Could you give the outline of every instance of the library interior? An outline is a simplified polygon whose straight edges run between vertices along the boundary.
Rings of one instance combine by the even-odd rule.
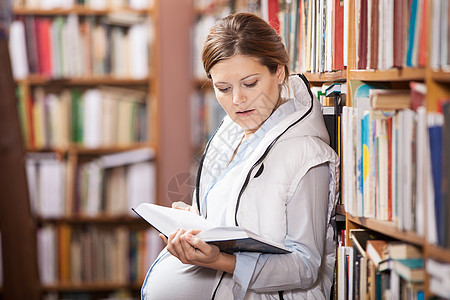
[[[289,56],[290,75],[301,74],[308,80],[311,93],[320,104],[331,147],[339,158],[339,195],[334,208],[335,266],[329,299],[450,299],[450,118],[450,0],[17,0],[5,0],[0,3],[0,233],[0,299],[139,299],[147,272],[165,245],[155,229],[132,210],[144,202],[167,206],[180,201],[191,204],[195,191],[198,169],[208,142],[226,115],[216,98],[215,87],[205,72],[202,62],[202,47],[211,27],[220,19],[233,13],[248,12],[262,17],[280,36]]]

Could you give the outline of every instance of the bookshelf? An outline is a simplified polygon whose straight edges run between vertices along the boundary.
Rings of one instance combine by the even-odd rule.
[[[386,70],[357,70],[358,50],[356,45],[358,25],[358,19],[355,14],[359,13],[358,1],[348,1],[348,13],[349,17],[348,24],[349,31],[348,36],[348,60],[347,79],[348,83],[359,80],[370,83],[374,82],[391,83],[393,87],[408,88],[409,82],[418,82],[426,86],[425,105],[428,112],[433,113],[438,110],[438,103],[440,99],[450,99],[450,90],[448,86],[450,73],[432,67],[432,48],[437,47],[434,41],[426,34],[422,43],[425,43],[425,65],[412,67],[404,65],[400,68],[393,68]],[[375,218],[357,217],[347,212],[346,217],[347,245],[352,245],[349,233],[350,229],[366,228],[393,238],[397,240],[418,246],[422,249],[425,265],[428,259],[433,259],[447,265],[450,260],[450,253],[449,249],[430,243],[427,229],[429,222],[428,218],[429,214],[425,213],[423,235],[418,234],[415,230],[400,230],[397,222],[382,220]],[[431,32],[433,24],[433,1],[412,1],[419,6],[423,5],[422,9],[423,15],[417,19],[422,27],[423,32]],[[425,299],[436,295],[430,288],[431,276],[427,274],[425,282]],[[346,99],[350,100],[346,105],[354,105],[350,88]],[[432,199],[425,199],[425,211],[430,207],[426,204]],[[373,4],[372,0],[365,3]],[[407,13],[411,12],[410,7]],[[343,178],[344,183],[347,178]]]
[[[42,253],[56,251],[55,262],[47,263],[53,266],[53,270],[42,271],[32,284],[38,285],[42,296],[69,297],[72,293],[85,294],[93,299],[107,297],[115,293],[123,293],[136,299],[147,268],[161,245],[154,238],[155,234],[143,220],[131,214],[124,201],[130,198],[130,188],[145,189],[149,197],[142,201],[155,201],[161,192],[159,188],[157,166],[164,166],[168,162],[160,159],[160,130],[164,125],[160,123],[160,72],[158,60],[160,42],[158,21],[160,9],[158,1],[147,1],[147,8],[130,8],[125,5],[118,7],[91,8],[81,5],[65,8],[40,9],[17,5],[13,7],[14,20],[22,21],[26,26],[40,26],[40,19],[50,23],[54,30],[63,30],[71,25],[83,43],[74,45],[85,52],[77,60],[84,66],[76,72],[71,72],[78,66],[70,65],[65,59],[52,65],[52,69],[46,71],[31,64],[32,57],[28,56],[28,74],[17,79],[15,83],[19,91],[19,106],[25,102],[33,119],[38,90],[43,92],[46,100],[53,95],[60,97],[64,91],[71,93],[71,103],[75,91],[83,95],[83,114],[92,103],[85,98],[88,91],[100,92],[101,109],[106,107],[106,100],[116,113],[109,124],[118,124],[112,135],[113,139],[105,143],[98,140],[89,146],[86,133],[98,130],[86,124],[86,113],[80,125],[84,133],[81,140],[75,140],[73,132],[65,131],[64,143],[53,143],[57,137],[47,133],[43,143],[37,143],[38,130],[33,122],[26,118],[21,119],[22,130],[26,127],[24,142],[27,152],[28,170],[30,158],[39,178],[39,202],[31,203],[34,214],[31,220],[37,228],[37,264],[43,270]],[[119,178],[122,191],[111,207],[119,203],[123,210],[106,211],[102,205],[90,212],[83,202],[97,198],[104,202],[114,196],[105,190],[93,198],[83,194],[83,185],[93,192],[102,186],[85,186],[82,175],[85,167],[103,158],[126,153],[140,153],[151,153],[140,162],[124,162],[107,170],[103,169],[99,176],[108,176],[109,170],[122,168]],[[63,208],[59,212],[48,214],[42,209],[44,185],[44,166],[49,159],[58,163],[63,171],[62,194]],[[100,274],[81,263],[77,274],[75,257],[82,252],[82,262],[95,259],[89,255],[106,247],[111,249],[108,253],[110,261],[120,260],[119,266],[115,266],[115,273],[121,275],[118,281],[109,274]],[[104,32],[103,38],[109,52],[100,58],[101,69],[94,67],[98,48],[94,48],[94,41],[99,39],[93,32],[98,29]],[[132,44],[131,30],[136,38],[145,42],[137,46],[142,64],[136,68],[124,45]],[[70,106],[69,113],[54,123],[74,128],[74,107]],[[59,58],[69,53],[62,44],[52,45],[49,51]],[[107,119],[104,109],[98,110],[90,121]],[[28,48],[36,37],[30,29],[25,35]],[[121,138],[119,132],[123,125],[131,129]],[[142,168],[131,178],[131,169],[140,164]],[[55,237],[50,244],[41,241],[50,235]],[[146,174],[140,183],[137,178],[143,169]],[[46,124],[51,121],[50,115],[44,115]],[[129,108],[130,115],[124,115],[125,105]],[[51,134],[58,130],[57,126],[49,128]],[[102,262],[102,272],[108,269]],[[42,55],[36,59],[42,64]],[[4,266],[7,274],[10,266]],[[107,177],[101,177],[104,182],[108,181]],[[138,260],[141,267],[135,266]],[[109,125],[102,125],[104,129]]]
[[[439,102],[443,99],[450,99],[450,61],[446,58],[437,65],[434,57],[436,49],[440,48],[432,32],[439,32],[439,28],[446,27],[435,13],[448,10],[435,8],[445,1],[391,1],[359,0],[349,0],[347,1],[331,1],[333,6],[345,2],[342,18],[346,16],[345,25],[347,39],[342,47],[346,47],[347,53],[345,68],[318,72],[312,70],[312,64],[301,55],[309,57],[313,51],[305,51],[305,47],[313,47],[303,37],[308,38],[308,31],[282,24],[281,35],[290,46],[300,45],[289,53],[297,53],[298,61],[293,61],[290,67],[293,73],[303,72],[313,87],[317,88],[334,83],[347,83],[346,106],[353,107],[357,105],[351,85],[359,81],[372,85],[379,84],[388,85],[393,89],[404,89],[411,90],[410,83],[417,83],[426,88],[425,103],[427,114],[433,114],[439,111]],[[422,251],[425,264],[429,258],[435,260],[450,268],[450,249],[431,243],[428,228],[429,216],[426,212],[430,199],[426,199],[424,204],[424,214],[423,227],[414,229],[400,229],[397,221],[390,221],[374,217],[357,216],[351,212],[350,208],[338,204],[337,213],[345,216],[346,237],[344,242],[349,246],[353,245],[348,232],[352,229],[365,228],[406,243],[418,246]],[[388,48],[361,48],[360,33],[360,21],[361,3],[367,8],[383,5],[382,10],[388,16],[380,22],[387,22],[384,27],[378,23],[370,23],[376,18],[366,12],[365,16],[368,28],[364,34],[370,38],[366,43],[375,42]],[[281,1],[279,17],[285,21],[290,18],[291,23],[297,21],[291,15],[296,15],[309,26],[307,15],[308,9],[317,9],[316,15],[323,14],[317,7],[311,6],[313,1],[300,1],[300,14],[296,11],[287,17],[296,7],[295,1]],[[221,1],[209,1],[206,10],[196,8],[196,21],[202,16],[211,17],[215,5],[221,5]],[[392,45],[382,40],[374,40],[374,32],[381,32],[382,37],[389,36],[390,27],[394,33]],[[424,285],[425,299],[436,295],[430,288],[431,275],[427,275]],[[207,81],[200,79],[193,79],[194,89],[205,89],[211,87]],[[412,5],[417,9],[416,19],[418,24],[412,31],[409,24]],[[341,169],[341,195],[348,193],[346,182],[351,179],[344,177]],[[325,66],[329,52],[320,57],[314,59],[315,63]],[[376,52],[381,63],[377,62],[376,67],[370,66],[370,56]],[[367,65],[361,70],[358,65],[362,56],[366,56]],[[323,46],[325,50],[332,37],[326,34],[326,29],[322,28],[326,40]],[[441,40],[450,45],[449,37],[438,36],[437,40]],[[399,12],[399,5],[405,5],[400,19],[395,13]],[[409,42],[411,31],[414,36],[415,44]],[[378,24],[377,30],[372,30],[372,24]],[[398,40],[402,40],[403,44],[397,47]],[[340,168],[347,168],[344,161]],[[403,20],[403,23],[396,23],[396,20]],[[394,59],[400,57],[400,63]],[[393,55],[390,63],[389,55]],[[317,6],[323,5],[316,1]],[[321,46],[320,41],[315,40]],[[295,32],[290,31],[294,28]]]

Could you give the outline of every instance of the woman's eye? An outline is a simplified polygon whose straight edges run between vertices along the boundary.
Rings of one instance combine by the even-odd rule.
[[[218,88],[219,91],[223,93],[225,93],[229,91],[231,89],[228,87],[224,88]]]
[[[250,88],[256,86],[256,85],[258,81],[256,80],[257,81],[252,82],[254,83],[244,84],[245,86]]]

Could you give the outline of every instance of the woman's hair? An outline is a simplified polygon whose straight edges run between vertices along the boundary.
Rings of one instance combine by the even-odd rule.
[[[280,36],[276,32],[266,21],[254,14],[248,13],[237,13],[225,17],[221,19],[212,27],[203,47],[202,56],[203,65],[209,79],[211,78],[210,71],[213,66],[219,62],[230,58],[236,55],[244,55],[253,57],[259,59],[260,63],[268,68],[272,75],[277,71],[278,65],[284,65],[285,71],[285,75],[284,82],[289,75],[288,63],[290,59]]]

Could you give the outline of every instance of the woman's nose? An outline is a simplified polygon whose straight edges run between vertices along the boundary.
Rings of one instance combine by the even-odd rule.
[[[242,93],[241,89],[238,88],[233,90],[233,104],[238,105],[246,101],[247,100],[245,95]]]

